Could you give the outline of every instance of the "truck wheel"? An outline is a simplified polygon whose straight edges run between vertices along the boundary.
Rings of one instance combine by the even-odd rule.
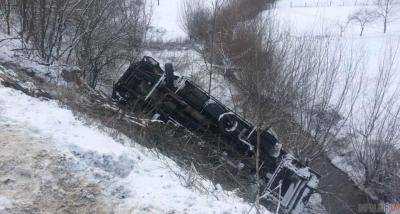
[[[232,113],[228,112],[223,114],[219,117],[219,125],[224,131],[229,132],[233,132],[237,129],[238,125],[238,122]]]

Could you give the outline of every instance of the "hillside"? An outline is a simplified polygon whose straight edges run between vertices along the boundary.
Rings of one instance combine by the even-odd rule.
[[[39,6],[31,2],[26,3],[37,13],[28,13],[23,4],[7,5],[0,2],[0,213],[248,213],[257,213],[252,192],[255,178],[239,170],[241,162],[236,163],[226,158],[226,153],[219,143],[210,145],[180,126],[166,125],[118,107],[109,99],[112,87],[130,63],[146,55],[154,57],[162,65],[171,61],[178,75],[186,76],[234,111],[255,124],[276,131],[287,150],[320,174],[319,188],[303,213],[357,213],[367,205],[375,206],[385,204],[387,208],[399,201],[400,185],[400,74],[399,70],[400,20],[400,3],[394,1],[387,15],[387,25],[385,30],[382,10],[374,0],[282,0],[256,8],[257,14],[247,14],[255,9],[253,5],[242,6],[258,0],[220,1],[198,1],[209,9],[216,5],[218,9],[201,11],[190,17],[202,37],[189,38],[183,25],[185,1],[196,10],[195,1],[171,0],[130,1],[120,0],[100,0],[95,4],[80,0],[65,1],[65,10],[55,7],[50,0],[47,14],[50,18],[44,23]],[[106,13],[97,13],[101,7]],[[262,213],[271,213],[267,210],[263,207]]]
[[[363,168],[374,163],[373,157],[378,159],[391,156],[383,148],[380,152],[367,147],[379,146],[362,139],[362,134],[368,134],[368,123],[372,125],[375,117],[378,125],[373,125],[370,138],[372,142],[384,136],[391,141],[387,147],[393,146],[397,148],[392,150],[395,156],[398,149],[398,138],[389,136],[397,135],[398,131],[391,131],[388,127],[398,128],[396,112],[399,106],[398,87],[400,83],[398,50],[399,46],[399,4],[394,0],[388,13],[388,25],[385,33],[383,24],[382,9],[375,1],[282,0],[277,2],[272,9],[265,11],[263,15],[266,20],[272,19],[279,25],[277,32],[282,31],[284,35],[290,37],[289,41],[306,41],[316,46],[309,45],[316,52],[321,51],[321,59],[314,59],[315,66],[323,64],[325,60],[332,60],[326,68],[343,67],[337,77],[334,73],[330,78],[335,79],[335,84],[332,88],[333,98],[329,101],[332,106],[341,106],[339,113],[343,115],[346,122],[341,123],[340,133],[336,134],[339,142],[326,149],[328,157],[326,161],[334,164],[338,169],[327,169],[328,163],[316,164],[323,174],[323,190],[329,189],[330,193],[324,193],[323,202],[331,213],[342,213],[350,206],[357,210],[357,203],[370,203],[361,198],[369,194],[373,198],[377,198],[377,194],[372,194],[369,188],[364,186],[365,179],[368,169]],[[235,97],[235,88],[224,77],[214,74],[213,85],[218,90],[212,91],[217,95],[222,95],[225,103],[230,104]],[[158,52],[154,55],[179,63],[182,59],[191,58],[195,65],[203,63],[197,54],[190,53],[174,52]],[[349,87],[350,94],[354,94],[354,100],[347,100],[342,104],[338,104],[344,87]],[[196,66],[190,66],[183,70],[185,75],[192,75],[198,79]],[[347,77],[348,73],[355,72],[357,81],[349,85]],[[398,175],[398,169],[387,169],[389,174]],[[379,188],[390,189],[377,181]],[[347,186],[340,190],[332,185]],[[385,168],[390,164],[376,163]],[[389,114],[394,117],[388,123]],[[361,199],[357,199],[351,195],[359,195]],[[206,66],[199,69],[210,70]],[[361,135],[353,139],[352,135]],[[203,86],[207,87],[207,79]],[[338,179],[342,181],[334,184]],[[311,70],[313,65],[310,60]],[[336,194],[341,195],[336,198]]]
[[[388,80],[384,100],[388,102],[398,93],[400,83],[399,66],[400,55],[398,53],[400,41],[400,16],[399,12],[400,7],[399,3],[395,1],[391,1],[387,14],[388,24],[386,33],[384,30],[384,21],[382,16],[375,14],[373,18],[367,22],[361,36],[361,26],[359,22],[351,20],[351,16],[360,11],[382,11],[381,7],[374,1],[330,1],[316,0],[312,1],[290,0],[282,0],[277,3],[276,7],[273,11],[279,21],[290,29],[293,36],[309,35],[322,40],[331,40],[332,46],[345,47],[344,57],[354,60],[360,59],[362,80],[361,93],[356,105],[354,105],[356,114],[352,115],[354,123],[364,120],[369,105],[373,102],[374,96],[378,96],[376,91],[377,87],[376,83],[384,69],[390,76],[390,80]],[[348,163],[353,161],[351,157],[354,155],[353,148],[345,148],[344,151],[337,151],[332,154],[332,160],[337,166],[348,173],[356,182],[362,182],[359,174],[363,174],[362,170],[353,167]],[[396,107],[398,102],[390,104]],[[391,68],[384,68],[390,63]]]
[[[88,212],[105,213],[113,212],[122,213],[170,213],[220,213],[224,212],[233,213],[254,212],[251,206],[233,194],[222,190],[218,185],[214,185],[200,177],[196,178],[203,190],[198,189],[185,183],[186,176],[199,176],[178,167],[173,161],[153,150],[139,145],[122,134],[91,121],[86,117],[78,117],[56,100],[30,97],[22,92],[3,86],[12,79],[22,84],[20,77],[24,76],[23,81],[29,81],[24,69],[17,71],[10,70],[4,67],[0,67],[0,124],[1,130],[0,151],[0,180],[2,184],[0,188],[0,211],[8,213],[43,212],[63,212],[84,213]],[[31,78],[25,90],[38,90]],[[37,68],[30,68],[37,72]]]

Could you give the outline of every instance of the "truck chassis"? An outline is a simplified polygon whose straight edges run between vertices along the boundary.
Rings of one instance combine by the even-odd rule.
[[[127,108],[132,111],[148,113],[156,119],[166,122],[170,121],[179,125],[200,136],[207,134],[218,136],[225,142],[233,147],[235,151],[248,157],[253,158],[258,148],[262,165],[261,176],[264,182],[262,199],[267,199],[276,203],[287,213],[301,213],[311,194],[317,189],[319,176],[316,172],[297,160],[285,150],[281,149],[282,145],[275,133],[271,129],[265,130],[259,130],[249,122],[224,105],[186,77],[175,76],[171,63],[166,64],[163,70],[157,61],[147,56],[140,61],[131,64],[127,70],[113,87],[112,99],[120,106]],[[249,163],[245,166],[250,167]]]

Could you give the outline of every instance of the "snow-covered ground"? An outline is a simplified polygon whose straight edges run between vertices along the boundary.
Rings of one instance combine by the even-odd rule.
[[[379,66],[387,63],[388,58],[395,56],[393,67],[394,71],[391,81],[391,92],[396,94],[400,81],[399,63],[400,57],[398,51],[400,43],[400,5],[395,5],[390,20],[387,33],[383,34],[383,22],[382,18],[377,18],[371,23],[367,24],[362,36],[360,36],[361,27],[359,23],[353,21],[349,23],[349,17],[358,10],[363,9],[373,10],[377,8],[374,0],[280,0],[274,9],[267,13],[273,13],[276,19],[283,28],[287,27],[290,31],[292,37],[300,37],[304,35],[311,35],[322,40],[328,38],[333,40],[332,45],[336,45],[344,48],[345,57],[350,60],[353,56],[355,60],[358,57],[362,58],[360,68],[363,79],[363,87],[361,91],[362,96],[357,104],[353,120],[356,123],[358,119],[357,116],[362,117],[368,107],[373,91],[375,90],[374,83],[378,77]],[[161,1],[160,6],[155,7],[154,20],[155,25],[160,29],[165,29],[165,34],[164,38],[168,39],[185,37],[185,34],[181,27],[179,17],[180,11],[178,5],[184,1],[180,0]],[[349,164],[348,159],[336,154],[330,154],[333,163],[351,176],[355,180],[359,182],[362,173]],[[231,93],[230,87],[223,78],[215,74],[214,79],[215,88],[222,86],[222,90],[215,90],[213,94],[218,96],[221,99],[230,99]],[[174,57],[168,58],[171,56],[184,55],[177,58],[188,58],[195,59],[199,57],[192,53],[188,49],[187,53],[177,53],[171,52],[153,53],[149,54],[155,56],[160,55],[161,60],[174,61]],[[190,65],[181,71],[184,75],[193,76],[197,73],[204,75],[200,78],[208,78],[204,74],[205,68],[197,65]],[[347,151],[340,151],[339,153],[349,152],[352,148],[347,148]],[[168,55],[164,59],[162,55]],[[355,84],[353,88],[358,88]],[[188,69],[190,67],[195,69]]]
[[[131,211],[135,213],[239,213],[255,212],[251,204],[246,203],[231,192],[224,192],[220,186],[198,177],[199,186],[203,187],[202,191],[194,186],[187,186],[182,178],[190,173],[181,169],[171,160],[136,144],[124,136],[120,136],[116,139],[112,138],[107,131],[98,126],[89,125],[82,119],[77,119],[70,110],[62,107],[57,102],[42,100],[30,97],[18,91],[0,86],[0,127],[9,127],[2,134],[8,133],[7,137],[0,138],[1,151],[0,157],[4,157],[1,152],[9,154],[16,153],[10,145],[14,145],[16,138],[23,138],[19,142],[20,147],[28,148],[38,142],[43,146],[42,150],[48,147],[47,154],[62,156],[69,161],[67,169],[71,173],[80,175],[89,182],[100,186],[103,190],[101,194],[105,198],[110,198],[105,202],[116,211],[120,213]],[[0,210],[9,209],[21,202],[21,196],[2,186],[0,190]],[[0,179],[3,174],[0,170]]]
[[[186,0],[150,0],[150,6],[152,13],[152,17],[151,24],[156,30],[162,34],[162,39],[165,40],[178,39],[182,39],[187,37],[182,24],[182,13],[184,4]],[[210,5],[215,1],[213,0],[203,0],[198,2],[204,3]]]
[[[321,7],[342,6],[365,6],[372,5],[377,1],[371,0],[282,0],[278,2],[277,7],[281,7],[285,8],[290,7]]]
[[[378,11],[378,6],[374,3],[377,1],[366,0],[280,0],[277,4],[276,8],[270,11],[274,15],[281,25],[290,29],[291,36],[295,37],[299,37],[303,35],[311,35],[315,38],[324,39],[328,38],[332,40],[332,45],[339,45],[346,48],[344,57],[349,58],[357,55],[361,57],[361,65],[360,69],[363,77],[363,83],[360,96],[356,104],[354,112],[352,116],[352,122],[356,124],[368,113],[376,88],[376,82],[379,77],[379,68],[383,65],[388,65],[391,63],[389,59],[393,59],[392,72],[388,94],[398,94],[400,83],[400,57],[399,53],[400,37],[400,4],[394,4],[392,11],[389,15],[389,22],[387,32],[383,34],[383,19],[377,16],[372,23],[367,23],[363,35],[360,36],[361,27],[359,23],[353,21],[349,21],[349,17],[357,11],[365,9],[372,11]],[[348,157],[341,156],[337,154],[331,154],[332,162],[337,166],[348,173],[355,180],[360,181],[361,170],[357,170],[349,164]],[[351,146],[343,151],[338,152],[343,154],[347,152],[351,153],[353,149]],[[396,102],[392,106],[393,108],[400,103]],[[353,88],[358,88],[355,84]]]
[[[73,116],[72,112],[52,101],[46,101],[32,98],[11,89],[0,87],[0,127],[6,127],[12,134],[7,136],[9,140],[0,132],[0,148],[11,153],[17,148],[5,147],[12,142],[18,141],[21,146],[25,146],[40,154],[40,149],[29,144],[36,144],[47,150],[47,154],[53,154],[57,157],[66,157],[69,166],[68,173],[75,173],[80,178],[103,188],[103,199],[109,197],[114,209],[123,213],[128,211],[148,213],[246,213],[253,210],[251,204],[245,203],[231,192],[224,192],[220,187],[200,178],[200,186],[205,187],[202,191],[198,188],[187,186],[178,174],[184,176],[189,174],[169,159],[155,154],[155,152],[142,147],[122,136],[117,139],[110,136],[106,129],[89,125]],[[368,25],[363,36],[359,36],[359,24],[347,22],[349,15],[363,7],[371,8],[375,7],[371,2],[357,0],[280,0],[273,12],[281,24],[290,28],[293,36],[300,36],[305,33],[323,37],[330,35],[345,43],[353,45],[360,52],[365,52],[366,57],[365,72],[367,77],[374,81],[377,67],[384,57],[389,47],[397,48],[400,43],[400,20],[395,20],[389,24],[388,33],[383,34],[380,20]],[[152,25],[156,31],[160,32],[163,40],[177,39],[186,37],[180,19],[181,8],[184,0],[151,0],[153,13]],[[15,61],[42,73],[48,73],[50,68],[31,61],[11,49],[18,48],[17,41],[1,42],[0,61]],[[148,52],[162,63],[189,57],[195,62],[199,57],[192,50],[175,52]],[[220,76],[215,75],[213,95],[221,99],[227,99],[229,86]],[[187,77],[203,73],[200,78],[208,78],[204,73],[205,67],[200,63],[187,65],[182,61],[183,69],[177,70]],[[0,211],[15,206],[19,199],[13,198],[11,193],[4,190],[1,186],[0,191]],[[339,157],[333,157],[333,162],[349,173],[353,170]],[[54,68],[50,73],[60,71]],[[392,84],[398,84],[395,77]],[[23,155],[27,151],[18,151]],[[56,157],[47,161],[55,161]]]
[[[327,6],[321,6],[321,3],[327,1],[319,0],[282,0],[278,2],[278,6],[273,12],[279,22],[284,26],[288,27],[293,36],[312,35],[320,37],[318,38],[332,37],[348,46],[352,46],[353,51],[365,54],[364,63],[366,77],[373,79],[377,72],[378,67],[388,54],[388,52],[397,53],[400,42],[400,5],[395,4],[390,16],[387,33],[383,34],[383,22],[382,18],[378,17],[371,23],[367,23],[364,32],[363,36],[359,36],[361,28],[359,23],[353,21],[349,23],[349,17],[358,10],[366,8],[369,10],[377,10],[377,6],[370,1],[366,0],[350,1],[332,0],[328,2],[333,2],[334,6]],[[306,1],[307,7],[295,6],[290,6],[291,2],[293,4]],[[335,6],[343,2],[347,3],[344,6]],[[397,79],[396,84],[400,83]]]
[[[245,202],[232,192],[226,192],[218,185],[204,179],[195,173],[183,170],[171,160],[153,151],[140,146],[126,137],[120,135],[115,139],[108,134],[116,131],[89,125],[82,119],[77,119],[72,112],[54,101],[48,101],[30,97],[12,89],[2,87],[0,82],[0,176],[0,214],[4,211],[27,210],[38,209],[43,212],[53,212],[68,203],[82,203],[77,212],[84,210],[101,210],[105,212],[112,210],[122,213],[130,212],[141,213],[255,213],[254,205]],[[50,77],[59,76],[60,67],[42,65],[14,50],[20,48],[19,40],[6,40],[1,43],[0,63],[15,63],[27,70],[44,77]],[[92,197],[86,205],[86,200],[66,197],[56,203],[57,194],[75,195],[74,188],[61,188],[58,183],[68,183],[81,189],[82,197]],[[15,76],[13,71],[0,67],[0,75]],[[10,173],[3,167],[11,167],[19,169],[14,173]],[[35,165],[36,159],[46,164],[45,168]],[[167,29],[172,30],[171,37],[176,38],[177,34],[170,25]],[[1,40],[10,37],[0,33]],[[64,169],[53,174],[48,173],[61,168]],[[58,189],[49,194],[48,189]],[[188,185],[195,178],[195,185]],[[178,27],[177,22],[170,21],[174,23],[173,27]],[[21,194],[26,190],[31,194]],[[173,17],[178,17],[176,10]],[[158,26],[163,26],[157,21]],[[194,55],[191,50],[189,54]]]
[[[20,67],[50,81],[59,83],[60,84],[65,84],[65,81],[61,78],[59,78],[63,68],[69,67],[56,62],[51,65],[46,65],[42,63],[38,56],[32,55],[28,56],[19,50],[23,47],[20,40],[16,39],[18,37],[12,33],[12,35],[8,35],[0,31],[0,63],[12,63],[16,64]]]
[[[180,21],[180,9],[182,6],[183,0],[152,0],[151,2],[152,18],[151,23],[154,28],[162,34],[162,38],[165,40],[182,38],[186,37],[186,33],[184,31]]]

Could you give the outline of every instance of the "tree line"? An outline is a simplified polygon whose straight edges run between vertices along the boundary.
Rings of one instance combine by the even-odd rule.
[[[36,0],[2,0],[0,6],[6,28],[6,33],[15,35],[20,40],[22,45],[21,50],[40,59],[44,63],[50,65],[57,61],[76,65],[83,71],[83,77],[92,88],[96,87],[99,82],[106,81],[121,65],[137,58],[142,48],[150,17],[145,8],[145,2],[141,0],[132,1],[122,0]]]
[[[398,47],[388,48],[375,73],[373,87],[365,79],[364,72],[366,60],[363,52],[333,36],[320,37],[312,35],[293,36],[288,29],[281,28],[274,19],[273,14],[254,15],[253,17],[241,13],[241,8],[236,0],[218,1],[211,7],[194,0],[187,0],[183,14],[184,26],[196,50],[208,65],[209,86],[213,80],[212,75],[222,75],[234,86],[235,96],[233,100],[236,110],[257,125],[258,130],[272,129],[279,135],[286,149],[294,153],[299,159],[309,163],[319,161],[322,155],[347,150],[346,162],[359,172],[358,184],[386,202],[398,201],[400,176],[400,152],[396,145],[400,140],[400,106],[398,89],[391,82],[397,70]],[[382,2],[382,11],[385,8]]]

